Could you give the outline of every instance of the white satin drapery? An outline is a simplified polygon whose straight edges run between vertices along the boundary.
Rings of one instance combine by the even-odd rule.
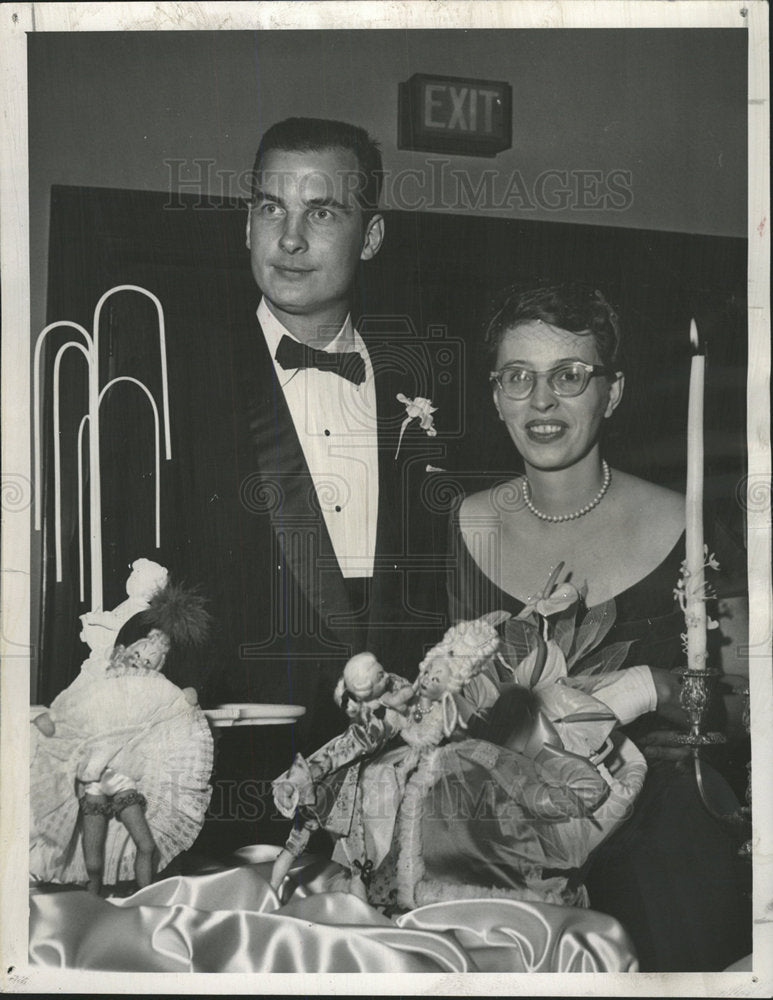
[[[274,847],[249,848],[253,863],[205,874],[173,877],[154,884],[128,898],[105,900],[77,890],[51,893],[33,890],[31,897],[30,960],[32,965],[110,971],[256,973],[287,972],[618,972],[638,970],[635,956],[625,932],[615,920],[594,911],[501,899],[462,900],[427,905],[392,920],[340,888],[345,884],[340,867],[314,857],[302,857],[291,874],[297,888],[283,904],[267,883]]]

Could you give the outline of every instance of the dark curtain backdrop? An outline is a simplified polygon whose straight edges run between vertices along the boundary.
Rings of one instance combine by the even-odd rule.
[[[707,495],[730,530],[743,537],[743,511],[736,493],[745,471],[746,241],[672,233],[425,213],[387,213],[387,238],[377,259],[361,269],[354,314],[364,327],[376,327],[385,316],[413,329],[418,337],[444,339],[467,375],[455,467],[465,488],[476,489],[491,477],[503,478],[518,468],[510,443],[494,413],[479,344],[492,298],[504,285],[541,276],[594,282],[618,309],[624,330],[623,367],[627,375],[626,395],[609,431],[605,452],[613,465],[676,489],[684,489],[689,320],[694,315],[709,352],[706,422]],[[184,420],[175,419],[175,388],[185,384],[191,357],[218,351],[212,333],[249,301],[259,302],[244,244],[245,210],[240,202],[186,195],[76,187],[52,188],[47,321],[70,319],[91,329],[94,306],[102,293],[116,284],[140,284],[160,297],[166,314],[173,453],[179,453],[186,434]],[[197,534],[186,516],[184,472],[162,460],[162,549],[154,550],[152,425],[147,404],[136,389],[121,385],[112,390],[102,408],[104,603],[107,609],[122,601],[130,562],[141,555],[157,559],[196,583],[196,565],[176,566],[171,562],[181,532]],[[74,440],[85,405],[84,360],[71,351],[62,366],[63,580],[57,584],[54,569],[51,373],[56,346],[71,336],[67,333],[53,337],[46,353],[44,548],[38,701],[46,704],[74,678],[88,649],[80,643],[78,616],[90,608],[87,577],[85,601],[79,601]],[[146,298],[120,292],[104,312],[101,335],[103,381],[124,373],[143,380],[161,400],[155,312]]]

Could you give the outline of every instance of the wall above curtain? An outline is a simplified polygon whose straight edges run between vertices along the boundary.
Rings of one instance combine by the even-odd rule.
[[[386,203],[390,208],[742,237],[746,236],[747,31],[739,29],[578,29],[114,32],[34,33],[29,38],[29,139],[33,332],[43,320],[49,191],[56,184],[243,196],[260,133],[276,121],[294,114],[335,118],[361,123],[381,141],[387,170]],[[512,88],[512,147],[491,160],[398,150],[398,86],[416,73],[506,81]]]

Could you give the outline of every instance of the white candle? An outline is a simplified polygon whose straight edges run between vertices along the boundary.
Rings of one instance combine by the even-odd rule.
[[[696,323],[693,318],[690,329],[690,339],[694,352],[691,363],[689,391],[687,444],[686,523],[686,612],[688,669],[706,670],[706,643],[707,621],[704,587],[703,479],[704,469],[703,413],[704,409],[705,355],[698,353],[699,345]]]

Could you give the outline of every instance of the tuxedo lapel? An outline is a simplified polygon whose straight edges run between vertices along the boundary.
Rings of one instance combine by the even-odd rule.
[[[399,512],[395,503],[395,477],[398,471],[394,456],[396,398],[393,393],[392,373],[384,362],[379,344],[368,348],[375,381],[377,412],[379,487],[376,546],[376,559],[396,552],[399,541]]]
[[[377,404],[379,463],[379,502],[376,556],[388,559],[405,553],[407,541],[407,521],[420,497],[411,495],[408,486],[409,480],[416,481],[430,463],[439,461],[443,445],[438,445],[420,428],[418,419],[414,418],[403,428],[407,415],[405,407],[397,398],[400,393],[410,396],[412,389],[411,368],[419,370],[426,359],[410,362],[411,349],[402,344],[398,352],[389,341],[377,340],[367,345],[375,377]]]
[[[409,615],[406,598],[404,553],[405,549],[405,452],[397,453],[402,408],[396,397],[398,390],[394,367],[394,349],[388,342],[378,341],[367,345],[375,379],[377,406],[379,480],[379,497],[374,574],[371,591],[368,648],[383,658],[389,669],[397,669],[393,649],[401,645]]]
[[[366,341],[376,380],[379,452],[379,501],[377,540],[368,649],[383,657],[384,666],[411,676],[427,647],[440,638],[445,620],[444,578],[437,561],[444,548],[445,518],[441,518],[443,539],[439,542],[438,521],[430,494],[425,495],[428,466],[441,464],[444,445],[421,429],[415,417],[402,429],[407,415],[404,404],[396,397],[401,393],[409,397],[432,394],[431,366],[421,344],[395,342],[389,337],[376,337]]]
[[[269,511],[273,530],[284,558],[285,569],[292,574],[311,606],[316,610],[322,621],[342,643],[353,644],[355,639],[345,621],[351,610],[345,586],[307,464],[281,387],[276,377],[274,365],[260,328],[257,324],[251,339],[252,357],[243,372],[245,400],[250,448],[244,458],[246,465],[252,460],[252,476],[257,465],[258,481],[250,493],[259,496]]]
[[[240,411],[246,415],[240,436],[240,483],[250,502],[244,502],[249,520],[256,521],[255,509],[268,513],[284,569],[317,614],[325,634],[355,652],[367,648],[377,654],[410,645],[411,616],[415,614],[405,575],[410,572],[408,521],[420,512],[421,499],[414,490],[433,446],[414,420],[405,431],[398,453],[401,425],[406,415],[404,407],[396,398],[398,392],[412,393],[410,381],[393,344],[386,340],[367,345],[375,379],[378,435],[379,492],[374,573],[367,611],[353,609],[318,500],[315,487],[268,349],[258,324],[249,324],[237,364],[241,389]],[[388,661],[395,664],[395,653]]]

